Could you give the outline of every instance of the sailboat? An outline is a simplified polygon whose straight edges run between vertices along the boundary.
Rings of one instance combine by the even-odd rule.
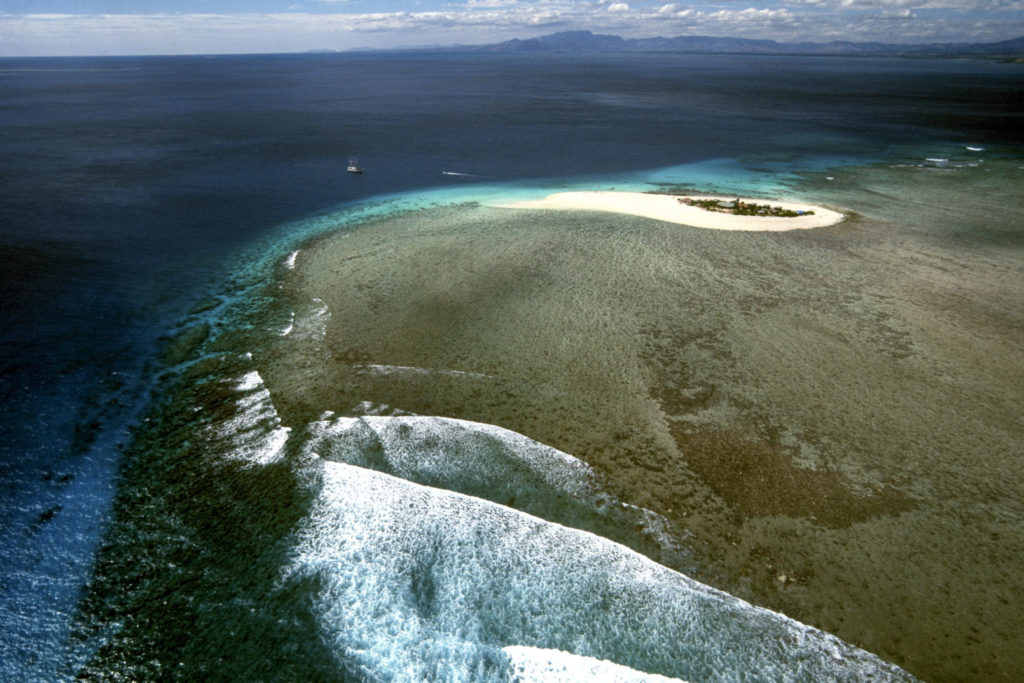
[[[364,169],[358,165],[358,160],[354,157],[350,157],[348,161],[347,171],[351,173],[359,174],[363,173]]]

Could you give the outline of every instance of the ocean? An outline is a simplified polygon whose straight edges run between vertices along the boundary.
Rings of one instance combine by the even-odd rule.
[[[481,54],[393,53],[0,60],[0,294],[5,323],[0,329],[0,678],[15,680],[121,679],[546,680],[568,671],[578,679],[802,680],[873,679],[998,680],[1023,676],[1020,562],[1024,558],[1020,341],[1024,320],[1024,73],[1018,64],[957,60],[650,54]],[[606,214],[522,212],[493,205],[570,188],[705,192],[803,200],[844,209],[847,222],[798,234],[724,233]],[[367,172],[347,173],[350,156]]]

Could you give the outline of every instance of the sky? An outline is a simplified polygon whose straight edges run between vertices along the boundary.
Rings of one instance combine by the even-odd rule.
[[[899,43],[998,41],[1024,35],[1024,0],[0,0],[0,56],[253,53],[296,52],[318,49],[338,50],[494,43],[514,38],[523,39],[560,31],[582,30],[636,37],[704,35],[793,41],[870,40]]]

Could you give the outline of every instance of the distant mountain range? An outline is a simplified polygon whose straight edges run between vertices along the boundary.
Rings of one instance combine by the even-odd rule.
[[[517,39],[490,45],[464,46],[457,49],[493,52],[530,52],[561,51],[715,53],[753,54],[881,56],[885,55],[996,58],[1018,61],[1024,60],[1024,36],[1005,41],[985,43],[953,43],[897,44],[874,42],[835,41],[827,42],[779,42],[772,40],[755,40],[739,38],[691,37],[626,39],[616,35],[595,34],[589,31],[567,31],[524,40]]]

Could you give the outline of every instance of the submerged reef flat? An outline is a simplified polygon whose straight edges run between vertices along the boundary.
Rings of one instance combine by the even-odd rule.
[[[703,230],[621,212],[527,210],[477,205],[432,208],[370,222],[314,241],[291,256],[273,303],[283,324],[255,357],[283,425],[299,427],[332,415],[358,417],[370,411],[452,417],[507,428],[582,460],[613,498],[654,511],[692,556],[684,570],[692,577],[840,636],[928,680],[1024,679],[1021,559],[1024,555],[1024,485],[1021,341],[1024,330],[1024,187],[1016,164],[993,162],[983,169],[853,168],[807,179],[800,192],[852,212],[844,222],[812,230],[773,232]]]

